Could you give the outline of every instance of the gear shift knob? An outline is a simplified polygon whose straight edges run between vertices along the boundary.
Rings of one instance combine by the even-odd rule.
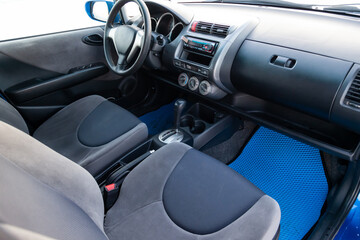
[[[175,102],[174,107],[174,127],[177,131],[179,129],[180,125],[180,118],[186,106],[186,101],[183,99],[179,99]]]

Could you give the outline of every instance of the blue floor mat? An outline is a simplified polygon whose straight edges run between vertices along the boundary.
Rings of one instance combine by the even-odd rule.
[[[164,130],[169,129],[173,126],[174,112],[174,103],[170,103],[170,104],[165,105],[156,110],[152,112],[150,112],[138,118],[147,125],[149,133],[149,137],[157,134]]]
[[[319,151],[317,149],[275,132],[266,128],[261,127],[253,136],[238,158],[232,163],[229,166],[238,172],[279,203],[281,210],[281,219],[280,240],[297,239],[302,239],[319,218],[321,209],[325,201],[328,191],[328,186]]]

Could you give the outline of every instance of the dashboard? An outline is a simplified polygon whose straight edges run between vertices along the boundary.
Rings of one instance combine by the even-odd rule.
[[[360,34],[360,25],[357,18],[348,16],[312,11],[236,4],[200,3],[175,4],[147,1],[154,25],[154,31],[164,36],[166,42],[158,55],[162,65],[147,73],[153,77],[166,82],[193,96],[287,134],[345,159],[353,160],[360,152],[360,54],[360,44],[357,40]]]

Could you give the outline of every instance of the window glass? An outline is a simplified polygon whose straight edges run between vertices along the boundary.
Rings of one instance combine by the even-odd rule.
[[[45,34],[71,30],[84,28],[103,25],[103,23],[90,19],[85,10],[85,3],[89,0],[0,0],[0,41],[5,40],[25,37]]]

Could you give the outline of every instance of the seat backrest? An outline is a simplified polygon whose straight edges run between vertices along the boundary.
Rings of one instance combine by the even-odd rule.
[[[29,133],[28,128],[24,120],[18,111],[10,104],[0,97],[0,121],[2,121],[16,128],[17,128],[26,133]]]
[[[104,211],[103,201],[100,190],[94,178],[83,168],[47,147],[30,136],[3,122],[0,122],[0,236],[7,236],[7,239],[19,239],[23,238],[30,239],[42,239],[38,236],[60,239],[107,239],[103,229]]]

